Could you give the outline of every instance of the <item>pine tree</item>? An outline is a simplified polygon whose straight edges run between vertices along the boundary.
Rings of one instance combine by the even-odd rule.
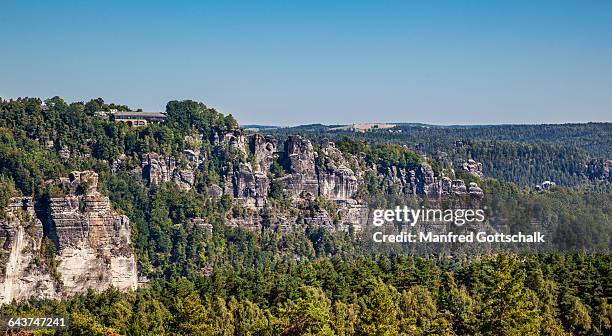
[[[320,288],[305,286],[301,288],[302,293],[301,297],[295,300],[290,300],[279,309],[279,316],[283,324],[283,329],[281,335],[306,335],[329,336],[334,335],[331,326],[332,317],[331,302],[324,292]]]
[[[357,303],[345,303],[337,300],[334,304],[334,313],[333,328],[335,332],[339,336],[345,336],[354,335],[356,332],[357,324],[359,323],[359,319],[358,310],[359,308]]]
[[[589,314],[587,306],[583,304],[580,298],[569,294],[564,296],[561,304],[564,314],[564,319],[568,329],[573,332],[581,334],[588,332],[591,328],[591,318]]]
[[[426,287],[419,286],[415,286],[406,291],[402,292],[399,301],[399,306],[401,317],[402,328],[407,329],[403,332],[409,333],[413,330],[412,325],[417,327],[417,332],[420,333],[430,328],[432,322],[435,318],[437,314],[437,310],[435,302]]]
[[[519,267],[519,257],[500,254],[489,264],[484,266],[484,288],[481,297],[482,310],[481,315],[481,332],[485,335],[538,335],[540,330],[540,320],[535,293],[524,286],[525,274],[524,270]]]
[[[465,287],[458,288],[456,284],[452,273],[448,272],[443,274],[442,279],[442,283],[438,300],[439,310],[450,314],[450,318],[452,322],[453,329],[456,333],[461,335],[468,334],[475,334],[478,329],[477,320],[478,308],[478,302],[472,298]]]
[[[397,335],[399,331],[399,327],[397,302],[398,294],[396,289],[392,285],[387,285],[383,282],[379,280],[369,294],[360,299],[360,321],[359,334],[377,336],[392,336]]]
[[[261,334],[269,328],[269,321],[265,312],[260,309],[257,305],[247,299],[240,303],[237,302],[235,298],[232,298],[229,303],[230,309],[234,315],[235,336],[248,336]]]

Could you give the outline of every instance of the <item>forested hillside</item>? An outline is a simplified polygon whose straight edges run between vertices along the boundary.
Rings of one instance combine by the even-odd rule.
[[[606,335],[612,332],[612,309],[610,305],[612,202],[605,159],[609,157],[609,124],[572,125],[567,127],[507,126],[494,130],[406,128],[400,133],[301,132],[279,130],[275,136],[245,133],[231,115],[226,116],[197,101],[169,101],[164,122],[135,128],[109,119],[99,111],[130,110],[127,106],[97,100],[69,103],[58,97],[45,100],[30,98],[0,101],[0,207],[11,211],[0,212],[3,284],[22,281],[10,273],[9,261],[22,256],[38,269],[48,270],[44,281],[56,284],[57,294],[2,305],[1,314],[70,315],[70,328],[56,333],[75,335],[535,335]],[[487,229],[514,232],[537,228],[552,236],[548,244],[529,251],[444,249],[397,244],[378,246],[367,236],[370,207],[393,207],[398,204],[483,207],[490,219]],[[120,230],[117,239],[88,241],[91,246],[117,249],[116,258],[134,255],[139,287],[136,291],[69,289],[62,270],[61,250],[92,223],[112,231],[114,226],[129,225],[130,236]],[[552,179],[558,186],[536,192],[533,184]],[[16,251],[17,236],[34,242],[29,248]],[[482,170],[476,165],[461,166],[470,158],[482,164]],[[598,168],[587,168],[596,159]]]
[[[546,255],[522,257],[510,257],[506,255],[469,261],[413,258],[404,256],[347,259],[335,258],[319,258],[304,262],[259,262],[257,267],[224,267],[210,276],[191,280],[180,278],[152,283],[146,288],[130,294],[112,290],[101,293],[88,292],[64,302],[43,301],[7,306],[0,309],[3,315],[23,314],[30,315],[69,314],[71,325],[66,334],[76,335],[143,334],[168,335],[545,335],[608,335],[610,331],[610,255],[578,255]],[[257,249],[252,241],[243,236],[241,243],[235,241],[229,245],[247,255]]]
[[[298,133],[308,135],[315,139],[328,138],[336,141],[348,137],[354,139],[362,139],[372,143],[399,143],[456,166],[470,159],[480,162],[484,165],[484,173],[488,176],[526,186],[532,187],[547,180],[563,185],[574,186],[584,184],[600,184],[603,180],[607,184],[611,183],[610,161],[612,150],[612,123],[589,123],[586,124],[465,126],[398,125],[390,129],[376,129],[363,133],[338,130],[334,126],[311,125],[271,130],[274,134],[281,136]]]

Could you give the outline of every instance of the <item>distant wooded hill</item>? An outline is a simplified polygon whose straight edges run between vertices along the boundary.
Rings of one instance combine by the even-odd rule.
[[[337,141],[347,137],[372,143],[397,143],[405,145],[429,156],[458,165],[469,159],[482,162],[485,175],[526,186],[533,186],[547,180],[552,180],[558,184],[572,186],[594,182],[598,184],[611,182],[609,171],[612,154],[612,123],[582,123],[578,124],[507,125],[442,126],[419,124],[399,124],[395,127],[386,129],[372,129],[366,132],[357,132],[326,125],[316,124],[266,130],[280,137],[295,134],[304,134],[314,139],[328,138]]]

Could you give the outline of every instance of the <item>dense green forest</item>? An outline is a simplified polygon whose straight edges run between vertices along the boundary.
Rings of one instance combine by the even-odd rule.
[[[612,261],[609,254],[600,255],[592,254],[515,256],[501,255],[469,260],[418,258],[397,255],[346,259],[336,258],[319,258],[300,263],[262,260],[254,267],[222,267],[211,276],[192,279],[178,277],[168,281],[155,281],[146,288],[129,294],[110,289],[102,293],[89,292],[66,301],[38,301],[2,307],[2,315],[66,315],[70,317],[70,328],[57,334],[84,335],[387,335],[607,335],[611,332],[610,275]],[[243,236],[240,241],[229,241],[230,247],[241,250],[242,254],[258,253],[254,242]]]
[[[11,196],[32,196],[40,200],[63,192],[45,181],[65,176],[73,170],[93,169],[100,175],[99,190],[109,196],[114,207],[130,219],[133,246],[140,274],[151,280],[146,287],[126,293],[111,289],[102,293],[89,292],[64,301],[38,300],[1,306],[0,314],[70,315],[70,328],[56,334],[83,335],[531,335],[609,335],[612,331],[610,235],[612,199],[607,180],[596,181],[576,175],[590,159],[610,157],[610,124],[591,124],[562,127],[506,126],[489,131],[461,128],[457,131],[422,129],[404,138],[384,133],[303,132],[318,141],[325,136],[335,140],[342,153],[361,155],[358,164],[412,167],[427,159],[438,176],[448,166],[429,153],[427,158],[392,142],[424,143],[428,152],[443,150],[449,155],[483,161],[485,174],[498,179],[467,177],[479,183],[485,195],[481,202],[493,217],[503,217],[512,232],[520,230],[534,220],[551,233],[556,249],[572,250],[567,253],[513,253],[459,254],[398,246],[379,248],[349,232],[330,232],[321,228],[307,227],[286,232],[275,230],[254,231],[226,226],[227,218],[243,216],[246,210],[228,196],[209,198],[208,186],[223,183],[224,169],[252,159],[216,143],[213,134],[237,129],[237,121],[195,101],[172,101],[166,105],[167,121],[139,128],[112,122],[94,113],[101,110],[130,110],[127,106],[105,103],[102,99],[70,103],[56,97],[44,101],[32,98],[0,101],[0,206],[5,207]],[[184,149],[197,148],[206,159],[196,174],[195,188],[185,192],[172,183],[149,185],[127,170],[113,174],[113,163],[124,154],[127,167],[139,166],[141,154],[151,152],[179,156]],[[367,175],[358,196],[379,207],[428,201],[405,197],[374,175]],[[264,219],[290,206],[286,192],[273,184],[269,190],[270,205],[264,209]],[[545,193],[522,187],[547,179],[568,185]],[[198,217],[213,225],[213,232],[206,232],[188,220]],[[334,207],[320,198],[309,207]],[[282,161],[273,166],[274,174],[284,174]],[[61,153],[66,147],[72,152],[68,158]]]

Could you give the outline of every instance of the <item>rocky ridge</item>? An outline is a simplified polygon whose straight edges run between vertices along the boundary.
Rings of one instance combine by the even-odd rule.
[[[228,218],[228,225],[245,227],[255,230],[260,230],[265,227],[279,227],[283,230],[289,229],[296,224],[316,225],[334,230],[348,231],[351,226],[358,231],[367,223],[369,216],[368,206],[358,195],[364,183],[365,174],[373,173],[384,181],[387,187],[395,187],[404,195],[426,196],[432,199],[437,199],[451,195],[463,195],[481,199],[483,192],[476,183],[465,184],[463,180],[442,176],[436,176],[432,168],[427,162],[423,162],[413,169],[374,163],[370,166],[364,166],[360,156],[343,153],[330,141],[324,140],[317,149],[310,140],[298,135],[294,135],[281,142],[271,135],[247,134],[241,128],[227,131],[215,131],[210,136],[210,142],[218,148],[238,153],[240,159],[226,164],[222,173],[222,183],[207,186],[209,197],[231,196],[233,202],[250,210],[249,214],[242,218]],[[187,149],[175,157],[152,152],[142,154],[140,166],[135,170],[150,186],[165,182],[172,182],[184,190],[195,188],[195,177],[205,159],[197,150]],[[262,212],[268,203],[270,191],[274,184],[281,186],[284,192],[291,197],[294,209],[308,209],[309,203],[319,198],[332,201],[335,205],[334,213],[317,213],[305,212],[298,214],[285,213],[279,218],[262,218]],[[463,169],[482,178],[482,166],[469,160]],[[122,157],[111,166],[115,174],[126,168]],[[188,139],[204,139],[204,135],[192,136]],[[274,165],[282,168],[282,172],[275,171]]]
[[[390,189],[405,195],[426,196],[433,200],[452,195],[459,195],[479,199],[484,194],[477,184],[436,174],[427,162],[422,162],[412,169],[375,162],[366,163],[361,155],[344,154],[330,141],[325,140],[317,148],[306,138],[294,135],[281,142],[272,136],[257,134],[248,135],[239,129],[212,133],[211,142],[219,148],[239,153],[239,159],[225,163],[219,185],[213,184],[206,186],[209,197],[231,197],[233,203],[248,209],[240,218],[228,217],[226,223],[229,227],[238,226],[258,231],[273,227],[285,232],[299,226],[320,227],[330,231],[359,231],[367,225],[371,210],[359,194],[365,185],[366,175],[373,174]],[[136,261],[130,245],[129,219],[112,209],[109,198],[97,191],[98,175],[92,171],[74,171],[67,177],[51,182],[66,192],[62,195],[38,200],[29,197],[14,197],[5,210],[6,216],[0,222],[0,237],[3,241],[0,280],[0,302],[5,303],[30,297],[45,298],[61,298],[90,289],[103,290],[112,286],[124,290],[136,288],[138,283]],[[127,155],[121,155],[111,165],[111,172],[115,174],[125,171],[140,176],[149,186],[169,182],[187,191],[195,187],[196,176],[206,159],[197,150],[185,149],[180,154],[168,155],[151,152],[141,154],[139,165],[130,170]],[[267,206],[270,202],[271,190],[280,187],[290,200],[291,206],[271,214]],[[202,219],[194,218],[189,221],[210,233],[213,227]],[[481,176],[481,167],[468,161],[465,170]],[[50,261],[45,254],[50,245],[55,252]]]
[[[364,177],[369,170],[384,180],[387,185],[399,187],[400,192],[406,195],[426,196],[434,199],[454,195],[463,195],[479,199],[484,195],[482,190],[474,181],[467,186],[464,181],[435,175],[431,166],[425,161],[413,170],[395,166],[388,167],[378,164],[365,168],[356,156],[343,153],[331,141],[323,140],[319,150],[315,148],[309,139],[296,135],[291,136],[280,145],[274,137],[258,134],[246,135],[233,133],[214,137],[218,144],[232,147],[253,158],[248,162],[243,162],[227,167],[225,172],[223,194],[231,196],[235,202],[253,210],[256,215],[250,217],[230,220],[230,225],[238,225],[260,230],[265,225],[289,227],[296,223],[325,227],[331,230],[347,230],[351,227],[359,231],[367,222],[369,217],[368,205],[358,196],[359,191],[364,185]],[[320,198],[334,202],[336,214],[320,210],[314,211],[304,211],[298,216],[285,216],[281,219],[274,219],[274,223],[263,223],[257,214],[266,205],[268,194],[273,183],[280,184],[285,192],[292,197],[294,208],[303,209],[308,207],[304,203]],[[271,170],[275,162],[284,167],[284,173],[279,175]],[[481,166],[477,171],[482,175]]]

